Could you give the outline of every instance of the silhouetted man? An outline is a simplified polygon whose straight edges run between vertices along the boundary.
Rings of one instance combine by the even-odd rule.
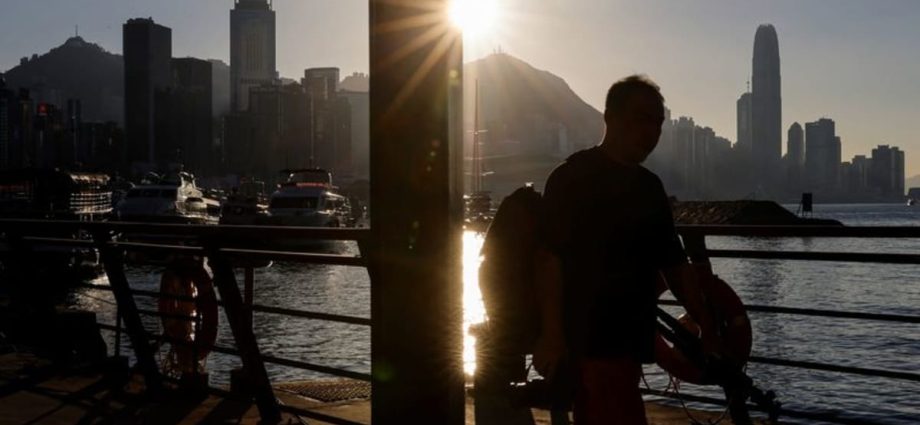
[[[575,153],[550,174],[544,191],[543,246],[539,253],[538,284],[541,299],[542,331],[534,356],[534,365],[543,375],[553,377],[562,361],[571,366],[565,373],[575,373],[575,424],[646,424],[645,411],[639,388],[642,363],[654,362],[656,283],[659,272],[663,274],[671,290],[703,328],[704,350],[716,346],[711,319],[702,306],[702,297],[680,241],[675,231],[671,210],[662,184],[656,175],[640,165],[657,145],[664,117],[664,101],[657,85],[642,76],[630,76],[614,84],[608,92],[605,113],[606,133],[600,145]]]

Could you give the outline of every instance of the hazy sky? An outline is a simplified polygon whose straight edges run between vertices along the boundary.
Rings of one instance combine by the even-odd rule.
[[[907,151],[907,175],[920,174],[920,6],[920,0],[773,0],[769,1],[713,0],[494,0],[501,11],[495,30],[467,43],[467,59],[479,58],[500,45],[504,51],[563,77],[582,98],[601,110],[605,90],[614,79],[634,72],[646,73],[661,84],[672,114],[693,116],[698,124],[711,126],[721,135],[735,140],[735,103],[750,77],[753,40],[757,24],[772,23],[777,29],[781,54],[784,142],[786,129],[796,120],[802,123],[824,117],[835,119],[843,144],[843,160],[868,152],[877,144],[894,144]],[[21,56],[44,52],[64,41],[79,24],[81,36],[114,52],[121,52],[121,24],[129,17],[148,16],[173,29],[174,55],[228,59],[230,0],[4,0],[0,20],[0,70],[13,67]],[[306,66],[339,66],[344,74],[367,70],[367,2],[363,0],[275,0],[278,17],[278,66],[282,76],[299,78]]]

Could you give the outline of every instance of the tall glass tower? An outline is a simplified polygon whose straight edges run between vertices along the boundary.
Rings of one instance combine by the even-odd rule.
[[[276,66],[276,15],[269,0],[235,0],[235,7],[230,11],[231,61],[231,102],[233,111],[243,111],[248,109],[249,101],[249,89],[271,82],[277,77]]]
[[[773,25],[759,25],[755,35],[753,59],[752,98],[752,157],[756,158],[755,183],[759,188],[772,192],[771,188],[775,188],[782,184],[780,177],[782,150],[782,118],[780,60],[777,35]]]

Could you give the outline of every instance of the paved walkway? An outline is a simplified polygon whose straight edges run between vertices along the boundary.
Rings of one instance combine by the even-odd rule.
[[[97,373],[84,373],[55,371],[47,362],[27,354],[0,354],[0,425],[67,424],[136,424],[169,425],[208,423],[227,424],[258,424],[258,410],[252,403],[213,396],[197,396],[173,392],[156,400],[142,396],[140,392],[142,386],[140,378],[136,377],[120,390],[113,390],[104,376]],[[290,383],[275,392],[284,404],[363,423],[370,423],[370,402],[366,400],[334,403],[323,402],[307,398],[285,388],[291,388]],[[682,409],[648,403],[647,408],[650,424],[665,425],[690,423]],[[281,423],[290,424],[321,424],[323,422],[286,415]],[[466,412],[467,424],[473,425],[473,400],[468,398]],[[541,411],[534,411],[538,424],[550,424],[548,413]],[[714,418],[718,415],[695,412],[697,419]]]

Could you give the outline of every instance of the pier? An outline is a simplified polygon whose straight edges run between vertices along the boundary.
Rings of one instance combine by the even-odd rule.
[[[251,280],[251,266],[239,261],[268,260],[359,267],[369,267],[368,241],[372,230],[287,228],[238,226],[200,226],[165,224],[76,222],[2,219],[0,223],[5,263],[16,273],[16,265],[35,264],[33,258],[50,247],[91,247],[99,250],[110,285],[84,285],[88,290],[113,292],[122,323],[98,323],[100,329],[118,333],[132,348],[130,356],[115,357],[99,368],[75,373],[49,367],[46,360],[8,353],[2,357],[4,395],[0,401],[5,411],[22,402],[38,410],[18,409],[21,413],[55,411],[49,415],[76,415],[111,414],[131,406],[184,406],[185,414],[205,418],[224,408],[244,417],[273,424],[296,416],[328,423],[371,423],[380,380],[386,380],[395,392],[413,394],[421,386],[402,387],[386,375],[368,374],[263,354],[251,329],[251,314],[256,313],[335,322],[377,330],[377,317],[355,317],[253,304],[252,295],[260,286]],[[212,351],[240,357],[245,372],[240,385],[205,387],[164,375],[154,355],[153,340],[184,344],[143,325],[142,317],[158,313],[137,308],[136,297],[163,298],[171,295],[131,288],[124,274],[126,252],[168,253],[177,257],[206,259],[212,270],[222,309],[230,323],[235,346],[214,345]],[[920,258],[916,254],[707,249],[705,238],[731,236],[754,238],[866,238],[891,239],[920,237],[920,228],[817,226],[690,226],[678,227],[693,261],[729,258],[920,265]],[[817,362],[806,358],[765,357],[755,354],[749,362],[773,367],[796,368],[905,382],[920,382],[920,374],[913,371],[851,366],[842,352],[840,363]],[[750,314],[759,314],[920,325],[920,316],[752,304],[745,307]],[[265,244],[265,239],[356,240],[361,250],[359,255],[318,254]],[[272,382],[266,373],[265,364],[277,364],[327,375],[339,381]],[[820,405],[810,411],[783,409],[780,417],[787,420],[826,421],[846,424],[865,423],[841,413],[823,413]],[[461,379],[457,405],[448,414],[457,415],[462,423],[472,423],[475,394]],[[151,233],[183,240],[183,245],[129,242],[112,239],[112,234]],[[414,346],[410,349],[438,355],[457,361],[457,373],[462,377],[459,340],[452,345]],[[682,408],[654,403],[648,409],[656,424],[687,419]],[[726,400],[684,392],[679,395],[648,388],[646,395],[724,406]],[[189,391],[199,396],[194,406],[156,400],[185,400]],[[75,240],[66,236],[78,230],[94,235],[92,240]],[[123,383],[112,385],[112,374],[118,375],[118,363],[124,363]],[[79,399],[89,394],[96,401],[82,405]],[[409,409],[401,421],[383,423],[402,423],[414,415]],[[379,361],[372,341],[371,362]],[[234,270],[243,272],[244,282],[237,281]],[[437,324],[438,320],[416,317],[412,319]],[[444,379],[444,374],[433,374],[426,379]],[[548,412],[537,412],[536,418],[548,418]],[[675,305],[673,301],[662,300],[662,305]],[[127,369],[128,357],[135,362]]]
[[[476,391],[463,369],[462,192],[462,36],[444,21],[445,0],[430,1],[428,8],[397,0],[370,0],[371,219],[369,228],[358,229],[233,225],[200,225],[0,218],[0,255],[5,273],[16,286],[6,307],[14,309],[41,298],[48,282],[32,278],[47,253],[71,249],[97,253],[108,284],[79,284],[83,290],[113,294],[118,320],[108,323],[89,311],[70,312],[48,309],[12,318],[43,317],[50,322],[34,326],[61,334],[52,338],[64,342],[62,322],[86,331],[86,318],[96,318],[90,329],[115,334],[114,354],[62,369],[61,362],[12,347],[0,357],[0,424],[65,423],[184,423],[475,424]],[[920,254],[902,253],[759,250],[710,248],[707,237],[736,237],[760,240],[865,238],[898,240],[920,238],[919,227],[774,226],[686,225],[677,227],[692,261],[703,263],[722,258],[783,261],[919,265]],[[369,316],[357,316],[255,303],[260,284],[253,276],[257,265],[274,261],[310,265],[329,265],[365,269],[370,281]],[[252,324],[254,313],[287,319],[327,322],[370,330],[370,373],[269,354],[260,345]],[[693,392],[646,387],[648,417],[653,424],[686,423],[688,413],[701,420],[718,419],[731,400]],[[835,373],[855,379],[869,377],[894,382],[920,383],[919,372],[855,365],[841,351],[839,363],[792,357],[755,355],[750,364]],[[807,320],[819,318],[920,326],[920,315],[851,311],[754,303],[745,307],[750,315],[772,315]],[[125,264],[155,258],[160,268],[211,282],[192,296],[133,288]],[[199,312],[207,303],[228,323],[232,344],[176,338],[154,323],[181,323],[197,335],[205,329]],[[780,408],[780,421],[867,424],[859,416],[859,407],[843,412],[816,405],[806,409]],[[208,352],[236,357],[240,366],[221,379],[230,384],[214,385],[197,363]],[[166,344],[183,349],[183,355],[195,360],[180,374],[169,373],[158,350]],[[277,365],[323,375],[326,379],[293,382],[272,380],[266,365]],[[295,243],[348,241],[359,248],[355,255],[320,253]],[[140,308],[140,299],[195,305],[196,315]],[[536,423],[558,425],[569,412],[534,411]],[[750,404],[759,424],[766,416]],[[132,238],[125,235],[156,235],[155,239]],[[675,301],[661,300],[663,307],[677,307]],[[92,346],[66,349],[91,352]]]

